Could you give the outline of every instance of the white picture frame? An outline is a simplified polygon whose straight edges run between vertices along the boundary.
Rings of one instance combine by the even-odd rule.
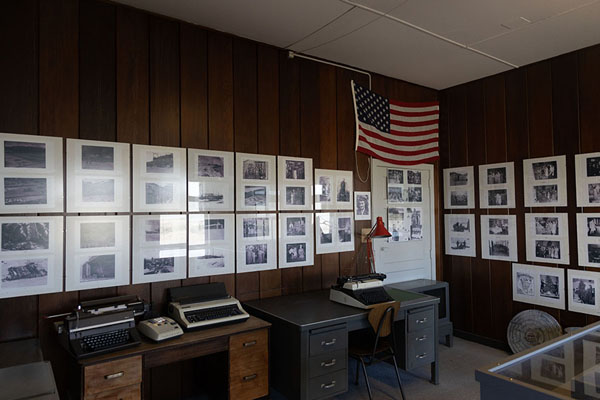
[[[352,212],[333,212],[329,213],[316,213],[316,254],[338,253],[339,252],[354,251],[354,221]]]
[[[67,190],[66,209],[67,213],[106,212],[130,212],[131,208],[130,199],[130,144],[100,141],[73,139],[66,139],[67,175],[66,186]]]
[[[133,284],[173,280],[186,278],[187,250],[187,219],[185,214],[155,214],[151,215],[133,215],[133,234],[132,279]]]
[[[315,210],[353,210],[353,171],[346,171],[323,169],[315,169],[314,195],[315,201]]]
[[[4,133],[0,133],[0,193],[2,197],[0,204],[0,214],[47,213],[64,212],[63,173],[63,138],[56,137]]]
[[[479,184],[480,208],[484,209],[491,208],[515,208],[514,169],[514,162],[507,162],[505,163],[500,163],[481,165],[479,167]]]
[[[390,243],[404,242],[423,239],[422,225],[423,211],[423,207],[387,207],[387,227],[392,236],[386,240]]]
[[[565,310],[565,292],[564,269],[525,264],[512,263],[512,279],[513,285],[512,290],[513,296],[513,300],[521,302]]]
[[[370,221],[372,217],[371,216],[371,192],[363,191],[354,191],[355,216],[355,220],[366,220]]]
[[[133,144],[133,212],[187,212],[186,175],[186,148],[181,148]]]
[[[187,149],[188,155],[188,188],[187,192],[188,200],[188,212],[204,212],[208,211],[225,212],[233,212],[235,207],[234,200],[234,152],[193,149]]]
[[[65,290],[70,291],[129,285],[130,281],[130,217],[126,215],[110,215],[106,216],[66,216],[66,259]]]
[[[235,227],[234,214],[229,213],[225,214],[220,214],[213,213],[209,214],[188,214],[188,227],[189,231],[188,242],[188,278],[216,275],[230,274],[235,273]]]
[[[444,216],[445,220],[445,254],[455,256],[476,257],[475,214],[447,214]]]
[[[467,167],[448,168],[443,170],[444,182],[444,209],[475,209],[474,172],[474,166],[465,166]]]
[[[516,215],[481,215],[481,225],[480,229],[481,235],[481,258],[486,259],[508,261],[518,261],[517,248],[517,240]]]
[[[304,158],[283,156],[277,156],[278,170],[278,209],[286,211],[295,210],[314,210],[313,181],[313,168],[312,159],[308,158]]]
[[[569,265],[570,261],[568,218],[568,213],[525,213],[526,251],[526,257],[527,261],[563,264]]]
[[[236,221],[237,249],[237,267],[236,272],[241,273],[277,269],[277,214],[273,213],[254,214],[250,213],[248,214],[236,214]]]
[[[422,176],[421,171],[412,169],[400,168],[387,168],[386,173],[386,196],[388,205],[393,206],[408,203],[418,204],[423,202]]]
[[[60,216],[15,216],[13,217],[0,217],[0,298],[6,298],[59,292],[63,291],[63,228],[64,218]]]
[[[236,211],[276,211],[277,204],[276,175],[276,156],[242,153],[236,153]]]
[[[600,268],[600,213],[579,213],[576,215],[577,221],[577,233],[578,255],[578,264],[581,266],[587,266]]]
[[[284,268],[314,265],[314,214],[310,213],[279,213],[279,267]]]
[[[576,196],[577,202],[577,207],[594,207],[600,206],[600,152],[580,154],[575,155]]]
[[[590,271],[567,269],[567,291],[568,307],[569,311],[595,315],[600,315],[600,302],[597,295],[600,282],[600,273]]]
[[[524,207],[548,207],[567,206],[566,179],[566,158],[563,154],[562,156],[555,156],[523,160],[524,188]]]

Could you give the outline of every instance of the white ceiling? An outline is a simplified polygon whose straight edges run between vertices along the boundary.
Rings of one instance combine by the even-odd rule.
[[[117,2],[250,39],[382,74],[437,89],[442,89],[600,43],[600,0],[168,0],[116,0]]]

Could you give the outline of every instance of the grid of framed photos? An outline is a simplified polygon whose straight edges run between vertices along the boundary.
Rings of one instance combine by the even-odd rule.
[[[445,237],[445,251],[447,255],[451,255],[471,257],[476,257],[475,224],[475,214],[447,214],[445,217],[445,226],[446,230]]]
[[[569,252],[568,213],[555,213],[535,214],[525,213],[526,239],[526,257],[528,261],[548,262],[562,264],[569,264],[570,257]]]
[[[47,293],[59,292],[63,290],[63,216],[26,217],[20,216],[18,217],[0,217],[0,298],[4,298]]]
[[[3,197],[0,203],[0,213],[5,214],[23,213],[64,212],[63,177],[63,151],[62,138],[41,136],[1,133],[0,138],[0,177],[0,191]]]
[[[600,152],[591,153],[575,155],[575,168],[576,184],[577,206],[580,207],[591,207],[600,205]]]
[[[600,214],[586,213],[581,213],[577,215],[578,264],[582,266],[600,267]]]
[[[390,205],[394,205],[408,203],[422,203],[422,178],[421,171],[404,169],[397,169],[387,168],[387,203]]]
[[[333,212],[331,213],[316,213],[316,225],[317,229],[316,236],[316,254],[323,254],[350,251],[354,251],[354,221],[352,212]]]
[[[188,212],[195,212],[215,211],[226,212],[234,212],[234,153],[230,152],[192,149],[188,149]]]
[[[447,209],[470,209],[475,208],[474,193],[474,166],[467,166],[469,167],[449,168],[444,170],[444,207]]]
[[[186,152],[184,148],[179,148],[143,145],[133,145],[133,212],[183,212],[187,211],[186,190]]]
[[[509,261],[517,261],[517,242],[516,219],[516,215],[481,215],[481,236],[482,258],[487,259]]]
[[[277,268],[277,214],[273,213],[265,213],[261,214],[236,214],[236,220],[237,248],[237,272],[239,273],[268,270]]]
[[[564,281],[564,270],[561,268],[556,268],[514,263],[512,265],[513,300],[533,304],[565,310],[565,305],[564,290],[565,286]]]
[[[130,145],[126,143],[107,142],[72,139],[67,139],[67,212],[77,213],[94,212],[130,212]]]
[[[390,242],[401,242],[413,240],[422,240],[423,236],[422,231],[422,207],[387,207],[387,223],[388,221],[387,227],[392,236],[387,240]]]
[[[508,162],[502,163],[483,165],[479,166],[479,182],[480,206],[482,209],[489,208],[515,208],[514,171],[514,162]]]
[[[524,203],[525,207],[567,206],[566,179],[566,158],[564,155],[549,157],[523,160],[524,188]]]
[[[569,311],[578,312],[595,315],[600,315],[600,305],[596,296],[597,289],[600,282],[600,273],[596,272],[570,269],[567,269],[567,283],[568,305]]]
[[[315,181],[314,185],[315,205],[316,210],[353,210],[353,200],[352,196],[353,190],[353,171],[344,171],[321,169],[315,169]]]
[[[236,211],[275,211],[277,202],[276,197],[276,156],[241,153],[236,153]]]
[[[281,156],[277,156],[278,166],[278,189],[279,193],[278,200],[278,206],[279,210],[313,210],[313,172],[312,159]]]
[[[186,278],[187,244],[187,220],[186,215],[170,214],[158,214],[154,215],[133,215],[133,252],[132,279],[134,284],[155,282]]]
[[[281,213],[279,216],[279,264],[280,268],[303,266],[309,266],[314,264],[314,214],[310,213]]]
[[[189,214],[188,260],[189,264],[188,277],[196,277],[214,275],[230,274],[235,272],[235,237],[234,214],[214,214]]]
[[[125,285],[130,284],[130,235],[130,216],[66,216],[66,291],[80,290]]]
[[[359,191],[354,192],[355,216],[355,220],[366,220],[371,221],[371,192]]]

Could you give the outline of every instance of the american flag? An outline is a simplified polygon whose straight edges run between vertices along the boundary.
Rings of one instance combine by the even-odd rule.
[[[438,128],[439,116],[439,102],[415,103],[408,103],[389,100],[351,81],[356,115],[357,133],[355,150],[360,151],[381,160],[398,165],[414,165],[433,161],[439,158]]]

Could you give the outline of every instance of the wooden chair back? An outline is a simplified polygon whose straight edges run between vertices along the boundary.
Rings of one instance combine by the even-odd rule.
[[[392,331],[393,322],[396,314],[398,312],[400,304],[397,302],[389,302],[376,305],[369,311],[368,319],[377,337],[388,337]],[[392,310],[387,311],[391,306]]]

